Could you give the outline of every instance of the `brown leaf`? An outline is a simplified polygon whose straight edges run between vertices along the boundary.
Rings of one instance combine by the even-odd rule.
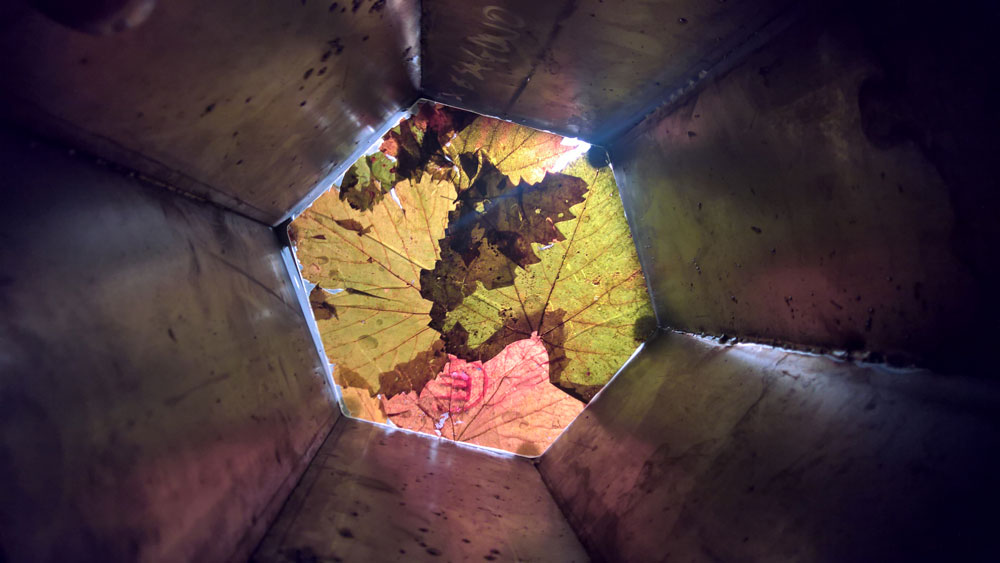
[[[334,220],[337,224],[344,228],[355,232],[360,236],[364,235],[371,231],[371,224],[367,227],[363,227],[361,223],[354,219],[345,219],[343,220]],[[326,236],[322,234],[311,237],[321,240],[326,240]]]
[[[309,294],[309,301],[316,319],[324,320],[332,318],[339,318],[335,306],[327,300],[331,296],[318,285],[316,285]]]
[[[354,371],[338,364],[334,369],[334,379],[336,383],[342,387],[347,387],[360,389],[364,389],[369,396],[373,396],[377,393],[370,383],[364,379],[361,375]]]
[[[396,159],[396,163],[393,171],[398,180],[419,178],[422,173],[427,173],[436,179],[444,179],[450,177],[454,163],[445,153],[443,148],[456,134],[467,126],[476,118],[475,114],[432,103],[422,103],[415,115],[387,133],[380,148],[383,153]]]
[[[443,341],[437,340],[431,345],[430,349],[420,353],[411,361],[395,365],[391,370],[379,374],[380,392],[388,396],[410,391],[421,392],[427,382],[435,378],[436,374],[442,369],[447,360]]]
[[[475,157],[479,171],[470,187],[461,193],[445,237],[441,242],[442,257],[431,271],[424,270],[421,274],[421,293],[424,298],[436,302],[431,314],[434,321],[431,326],[439,330],[446,313],[452,310],[476,290],[476,281],[489,289],[509,286],[514,282],[514,266],[525,268],[540,261],[531,243],[545,244],[566,239],[555,224],[575,218],[570,208],[582,202],[587,190],[585,181],[577,177],[554,173],[545,174],[541,183],[532,185],[523,181],[515,185],[493,165],[488,156],[477,153]]]

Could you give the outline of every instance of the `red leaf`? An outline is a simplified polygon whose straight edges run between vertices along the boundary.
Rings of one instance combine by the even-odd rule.
[[[534,332],[531,337],[508,344],[498,355],[486,362],[468,362],[452,356],[437,377],[426,385],[419,395],[412,391],[383,400],[386,414],[397,426],[426,433],[528,455],[540,454],[579,413],[584,407],[583,403],[560,390],[549,382],[548,354],[540,338]]]

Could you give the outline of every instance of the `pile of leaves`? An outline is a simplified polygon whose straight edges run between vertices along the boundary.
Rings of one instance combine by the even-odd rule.
[[[379,151],[356,162],[336,191],[329,192],[293,222],[290,231],[305,278],[317,285],[309,297],[335,376],[353,415],[381,422],[387,419],[404,428],[529,454],[540,453],[626,360],[655,325],[641,271],[610,167],[594,168],[583,156],[558,173],[550,170],[572,148],[558,136],[428,102],[385,136]]]

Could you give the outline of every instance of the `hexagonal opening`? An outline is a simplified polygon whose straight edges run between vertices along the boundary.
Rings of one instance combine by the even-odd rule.
[[[427,101],[420,102],[289,226],[289,232],[322,342],[341,393],[341,407],[350,416],[450,439],[527,455],[541,455],[656,327],[653,309],[606,151],[577,140]]]

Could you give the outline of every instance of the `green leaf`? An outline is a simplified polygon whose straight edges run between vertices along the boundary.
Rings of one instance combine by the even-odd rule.
[[[394,164],[383,153],[379,152],[360,158],[346,173],[339,190],[339,199],[347,202],[352,208],[362,211],[368,211],[375,205],[381,202],[385,195],[392,189],[395,179],[395,175],[392,171]]]
[[[419,389],[427,379],[433,378],[445,361],[438,333],[429,327],[431,303],[420,296],[420,271],[434,267],[440,256],[438,241],[443,235],[449,211],[454,207],[455,189],[450,182],[434,181],[425,174],[420,182],[402,181],[395,186],[399,204],[387,197],[365,212],[353,208],[330,191],[293,222],[298,238],[297,254],[305,277],[324,289],[313,291],[310,298],[325,348],[340,384],[367,388],[372,395],[379,393],[384,381],[391,384],[396,392],[402,389]]]
[[[340,199],[347,202],[356,210],[367,211],[380,202],[398,182],[404,180],[419,181],[425,173],[437,180],[450,179],[455,175],[454,169],[455,165],[444,152],[442,147],[473,121],[476,115],[433,103],[422,103],[416,114],[402,122],[384,136],[379,152],[363,157],[353,164],[345,175],[340,188]]]
[[[563,238],[543,251],[539,243],[532,243],[540,261],[524,269],[508,262],[505,274],[514,280],[510,286],[490,289],[480,281],[476,281],[476,290],[446,315],[442,326],[449,352],[468,358],[488,358],[500,352],[504,347],[537,331],[548,351],[553,382],[588,399],[619,369],[646,335],[642,332],[653,315],[645,283],[616,186],[609,168],[594,169],[582,158],[566,169],[565,174],[583,179],[590,186],[583,201],[572,206],[570,219],[555,224]]]

